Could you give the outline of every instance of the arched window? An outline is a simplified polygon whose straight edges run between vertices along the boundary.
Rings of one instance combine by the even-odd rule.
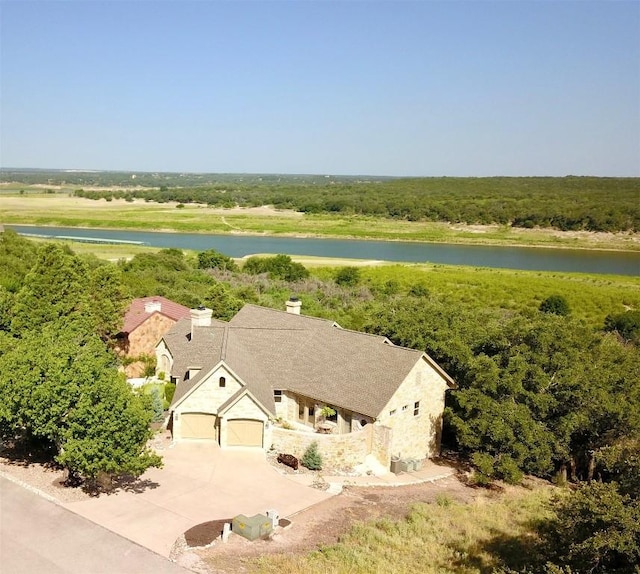
[[[226,378],[222,376],[219,379],[219,387],[226,387]]]

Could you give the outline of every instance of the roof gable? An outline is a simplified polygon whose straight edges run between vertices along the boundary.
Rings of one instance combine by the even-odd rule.
[[[252,401],[256,405],[267,415],[269,415],[273,413],[268,409],[245,387],[241,388],[218,408],[218,415],[222,416],[230,409],[245,397]]]

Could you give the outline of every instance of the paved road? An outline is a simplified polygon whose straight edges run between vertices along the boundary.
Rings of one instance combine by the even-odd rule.
[[[188,571],[160,556],[39,496],[0,476],[0,573],[8,574],[184,574]]]

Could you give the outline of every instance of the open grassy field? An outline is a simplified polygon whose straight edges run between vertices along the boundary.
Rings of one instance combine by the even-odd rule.
[[[551,295],[562,295],[569,304],[572,316],[585,321],[595,327],[601,327],[607,314],[621,313],[629,309],[640,309],[640,278],[625,276],[608,276],[571,273],[525,271],[437,265],[403,265],[390,264],[372,267],[366,267],[361,270],[361,276],[372,285],[383,291],[391,284],[401,292],[407,292],[412,285],[422,284],[432,293],[444,296],[453,303],[470,304],[479,307],[497,307],[520,313],[537,311],[541,302]],[[321,277],[331,274],[326,270],[319,269],[313,272]]]
[[[22,224],[79,227],[224,234],[266,234],[286,236],[306,236],[495,245],[513,245],[537,247],[600,249],[640,251],[640,233],[596,233],[577,231],[566,232],[548,229],[526,229],[495,225],[471,226],[432,222],[416,222],[361,216],[330,215],[322,214],[312,215],[263,207],[223,209],[191,204],[179,208],[177,204],[119,200],[105,201],[71,197],[68,192],[42,193],[41,189],[20,194],[18,190],[5,187],[0,191],[0,222],[7,224]]]

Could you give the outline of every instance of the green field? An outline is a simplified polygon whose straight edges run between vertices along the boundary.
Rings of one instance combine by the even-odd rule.
[[[499,308],[520,313],[535,312],[543,300],[554,294],[563,296],[569,303],[573,316],[595,326],[600,326],[608,314],[621,313],[630,308],[640,310],[640,279],[635,277],[594,275],[571,273],[525,271],[438,265],[413,264],[402,265],[390,264],[381,266],[362,268],[361,273],[365,281],[375,289],[380,291],[397,289],[399,293],[406,293],[412,285],[423,285],[432,293],[444,297],[453,304],[490,308]],[[320,277],[329,278],[332,272],[326,269],[318,269],[313,272]]]

